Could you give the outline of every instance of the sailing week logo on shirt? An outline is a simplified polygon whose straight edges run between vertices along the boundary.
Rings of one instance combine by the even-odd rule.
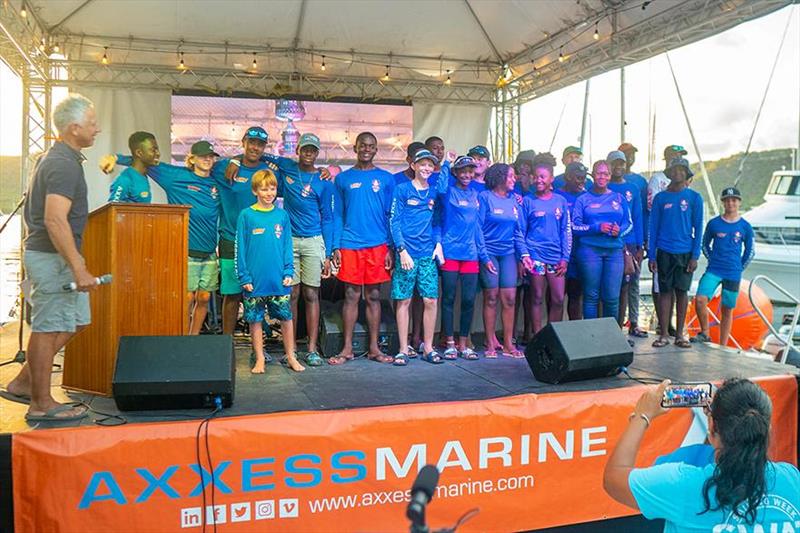
[[[428,206],[429,210],[433,210],[434,208],[435,201],[432,198],[428,200]]]
[[[380,188],[380,181],[377,179],[373,179],[372,182],[372,188],[373,192],[379,192]]]
[[[301,194],[302,195],[300,196],[307,197],[311,194],[311,186],[310,184],[306,184],[302,189]]]
[[[218,195],[218,190],[216,186],[212,186],[210,190],[210,195],[213,199],[217,199]]]
[[[616,211],[620,210],[620,203],[616,200],[612,200],[611,204],[613,209]]]
[[[555,217],[558,220],[560,220],[562,215],[562,210],[559,208],[561,207],[556,207],[554,211]]]
[[[630,203],[631,201],[632,203],[633,196],[632,192],[629,190],[628,189],[625,193],[626,200]]]
[[[283,231],[283,228],[281,224],[275,224],[274,227],[274,233],[276,238],[280,239]]]
[[[741,242],[742,236],[741,232],[737,231],[735,231],[733,235],[733,242],[737,244]]]
[[[682,199],[680,202],[680,209],[685,212],[688,208],[688,203],[686,199]]]

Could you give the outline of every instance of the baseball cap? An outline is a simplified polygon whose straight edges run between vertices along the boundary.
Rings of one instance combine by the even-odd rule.
[[[438,158],[427,149],[423,149],[418,151],[417,151],[412,162],[416,163],[424,159],[427,159],[431,161],[435,164],[439,163],[438,162]]]
[[[414,141],[409,144],[406,150],[407,158],[413,159],[414,155],[420,150],[426,148],[424,143],[418,141]]]
[[[676,155],[686,155],[688,153],[684,147],[680,145],[673,145],[675,144],[667,146],[664,150],[664,158],[665,160]]]
[[[740,200],[742,199],[741,194],[739,190],[733,187],[729,187],[722,190],[721,199],[723,200],[727,198],[736,198]]]
[[[478,156],[483,157],[487,159],[491,159],[491,155],[486,147],[482,145],[477,145],[469,149],[467,153],[468,156]]]
[[[686,167],[687,172],[687,178],[690,178],[695,174],[691,171],[688,160],[682,157],[677,157],[672,159],[666,170],[668,171],[673,168],[680,166]]]
[[[268,135],[266,131],[261,127],[257,126],[252,127],[248,128],[243,137],[243,139],[255,139],[260,140],[264,142],[268,142]]]
[[[208,155],[219,156],[219,154],[214,151],[211,143],[202,139],[191,146],[190,154],[199,156]]]
[[[579,147],[570,145],[565,148],[562,153],[562,158],[571,153],[576,153],[580,155],[583,155],[582,149]]]
[[[301,148],[305,146],[312,146],[318,149],[321,149],[321,145],[319,137],[312,133],[306,133],[301,135],[298,142],[298,148]]]
[[[632,151],[632,152],[636,152],[639,150],[632,144],[626,142],[621,144],[618,148],[618,150],[623,152],[626,153]]]
[[[452,166],[453,169],[457,169],[469,167],[475,167],[476,165],[474,159],[470,156],[459,156],[455,161]]]
[[[574,174],[579,176],[584,177],[589,174],[588,169],[583,163],[579,162],[572,162],[566,166],[565,175]]]
[[[618,160],[627,161],[627,159],[624,153],[625,152],[623,152],[619,150],[615,150],[608,153],[606,160],[609,163],[615,160]]]

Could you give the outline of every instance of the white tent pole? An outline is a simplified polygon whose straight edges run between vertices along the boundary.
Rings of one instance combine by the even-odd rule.
[[[580,141],[580,148],[583,150],[585,144],[586,136],[587,120],[588,106],[590,90],[591,77],[585,81],[585,93],[584,100],[582,121]]]
[[[690,135],[693,147],[698,156],[701,172],[703,176],[710,203],[715,216],[719,215],[719,210],[715,195],[708,176],[701,153],[697,144],[689,118],[676,77],[670,60],[669,53],[665,53],[677,93],[682,109]]]

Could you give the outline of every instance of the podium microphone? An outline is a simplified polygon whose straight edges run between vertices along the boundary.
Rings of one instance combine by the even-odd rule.
[[[413,484],[411,491],[411,499],[407,507],[406,516],[412,521],[411,530],[412,533],[426,533],[429,531],[425,521],[425,508],[432,498],[439,480],[439,470],[434,466],[430,465],[426,465],[419,472]]]
[[[98,285],[110,284],[112,281],[112,274],[105,274],[101,276],[94,279],[96,283]],[[70,292],[77,290],[77,285],[74,281],[69,283],[62,286],[62,290]]]

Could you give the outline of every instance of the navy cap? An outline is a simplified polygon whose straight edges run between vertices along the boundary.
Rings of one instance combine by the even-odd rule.
[[[733,187],[728,187],[723,190],[721,194],[721,199],[723,200],[727,198],[735,198],[740,200],[742,199],[741,194],[739,190]]]
[[[434,163],[434,165],[438,164],[438,158],[432,153],[426,149],[422,149],[417,151],[413,158],[413,162],[416,163],[424,159],[428,159]]]
[[[676,157],[671,160],[665,172],[665,173],[669,175],[668,171],[674,168],[681,166],[685,168],[687,172],[687,178],[690,178],[695,174],[691,171],[688,160],[682,157]]]
[[[484,145],[478,145],[471,148],[467,153],[468,156],[478,156],[483,157],[487,159],[491,159],[491,155],[489,151]]]
[[[583,163],[579,162],[572,162],[566,166],[565,175],[574,174],[579,176],[584,177],[589,174],[588,169]]]
[[[477,166],[474,160],[471,156],[459,156],[455,161],[452,167],[454,170],[457,169],[469,167],[475,167]]]
[[[254,126],[247,129],[243,138],[244,139],[255,139],[260,140],[266,143],[268,140],[268,134],[263,128],[258,126]]]

